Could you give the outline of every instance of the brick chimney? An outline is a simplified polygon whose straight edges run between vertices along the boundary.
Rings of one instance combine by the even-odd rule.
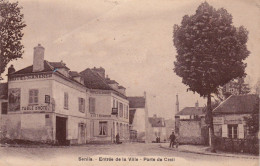
[[[15,69],[13,65],[11,65],[8,69],[8,75],[9,75],[15,72]]]
[[[33,64],[33,72],[37,72],[45,70],[44,69],[44,49],[45,51],[44,47],[42,47],[39,43],[38,46],[34,47],[34,51]]]

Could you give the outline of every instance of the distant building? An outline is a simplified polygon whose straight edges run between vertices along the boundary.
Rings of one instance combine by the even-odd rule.
[[[159,138],[161,142],[166,141],[167,139],[166,132],[166,128],[165,119],[161,117],[157,117],[156,113],[155,115],[154,113],[153,117],[149,117],[148,119],[149,125],[148,129],[149,133],[149,138],[150,142],[156,142],[156,138]]]
[[[259,106],[259,96],[254,94],[250,94],[246,95],[233,95],[228,98],[224,101],[217,107],[213,110],[213,118],[214,132],[216,136],[225,138],[242,139],[248,136],[249,135],[248,130],[244,117],[247,117],[251,115],[254,109],[258,106]]]
[[[205,123],[205,114],[203,110],[203,107],[199,107],[199,103],[197,102],[196,101],[195,107],[186,107],[179,112],[175,115],[175,131],[177,136],[178,134],[178,140],[180,143],[187,144],[207,144],[208,142],[208,129]]]
[[[128,97],[129,103],[129,116],[130,134],[130,138],[132,141],[136,141],[143,142],[145,141],[145,98],[141,96],[137,97]]]

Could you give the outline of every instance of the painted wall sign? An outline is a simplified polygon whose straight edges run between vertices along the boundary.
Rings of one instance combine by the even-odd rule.
[[[24,111],[49,111],[50,110],[49,106],[43,105],[28,105],[30,106],[25,106],[21,107],[21,110]]]
[[[9,110],[10,112],[19,111],[20,109],[20,101],[21,89],[17,88],[11,88],[13,89],[9,89],[9,94],[8,98],[9,102]]]
[[[224,118],[222,117],[213,117],[213,124],[224,124]]]
[[[52,74],[48,73],[42,73],[40,74],[25,75],[23,76],[13,76],[9,77],[9,81],[23,80],[36,79],[44,78],[48,78],[52,77]]]
[[[91,117],[111,117],[111,115],[99,114],[91,114]]]

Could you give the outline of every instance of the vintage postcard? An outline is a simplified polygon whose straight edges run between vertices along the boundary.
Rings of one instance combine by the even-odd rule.
[[[95,165],[147,165],[184,166],[188,165],[237,166],[241,165],[254,166],[259,165],[259,146],[260,48],[260,0],[254,0],[51,0],[0,0],[0,130],[0,166],[25,166],[29,165],[42,166]]]

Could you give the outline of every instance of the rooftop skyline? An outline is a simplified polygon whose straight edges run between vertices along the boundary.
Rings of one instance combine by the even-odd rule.
[[[176,0],[153,1],[137,0],[131,0],[114,1],[110,0],[100,1],[87,1],[83,0],[73,1],[68,0],[64,1],[59,0],[55,1],[47,0],[43,1],[21,0],[18,2],[23,8],[24,15],[27,26],[24,31],[23,43],[25,47],[25,52],[22,59],[11,62],[8,67],[13,64],[16,70],[32,65],[33,59],[33,48],[40,42],[45,49],[45,60],[56,62],[62,61],[73,71],[81,71],[87,68],[99,67],[101,66],[105,69],[108,76],[126,88],[127,96],[143,96],[144,91],[146,91],[149,111],[149,116],[156,114],[163,117],[170,118],[174,118],[176,96],[177,92],[179,96],[180,109],[189,106],[194,106],[198,99],[200,107],[205,105],[205,100],[192,92],[186,92],[187,87],[181,83],[181,78],[177,76],[173,71],[173,63],[176,53],[172,40],[173,24],[180,24],[183,16],[194,14],[199,4],[205,1],[189,0],[178,1]],[[260,77],[259,54],[260,49],[258,45],[260,37],[259,29],[260,21],[256,16],[260,14],[259,8],[260,4],[253,0],[245,1],[239,0],[235,2],[230,0],[220,1],[209,0],[208,3],[216,8],[225,8],[233,17],[233,24],[238,27],[243,25],[249,32],[248,48],[251,53],[249,57],[246,61],[248,65],[246,72],[250,77],[252,85]]]

